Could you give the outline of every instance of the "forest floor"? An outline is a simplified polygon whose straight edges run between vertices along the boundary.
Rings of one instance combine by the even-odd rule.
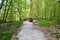
[[[10,21],[3,23],[4,22],[0,22],[0,40],[11,40],[11,36],[14,34],[16,34],[18,29],[22,24],[22,22],[18,21],[8,22]]]
[[[17,38],[18,40],[39,40],[42,39],[42,40],[57,40],[56,36],[57,37],[56,34],[57,32],[60,32],[60,29],[59,28],[57,28],[58,25],[57,26],[51,26],[51,27],[43,27],[35,23],[32,25],[32,23],[26,22],[27,23],[23,22],[23,25],[19,28],[18,35],[17,35]],[[15,35],[13,35],[12,40],[15,40],[16,38],[14,38]],[[33,39],[33,37],[35,38]],[[41,39],[40,37],[42,37]],[[37,35],[37,34],[39,34]],[[40,38],[40,39],[39,38]],[[45,39],[46,38],[46,39]],[[59,40],[60,40],[60,39]]]
[[[41,26],[37,23],[36,22],[34,23],[37,27],[35,28],[38,29],[43,32],[46,36],[48,40],[60,40],[60,26],[58,25],[54,25],[49,27]]]

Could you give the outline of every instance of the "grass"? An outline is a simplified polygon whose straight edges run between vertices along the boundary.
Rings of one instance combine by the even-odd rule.
[[[6,22],[9,24],[13,25],[18,26],[18,27],[22,25],[22,22],[18,21],[14,21],[16,22]]]
[[[17,26],[21,26],[22,24],[22,22],[18,22],[20,21],[12,23],[13,25]]]
[[[56,24],[56,20],[48,20],[40,19],[39,21],[38,19],[38,24],[41,26],[48,26],[48,27],[52,25]]]
[[[55,32],[57,33],[54,33],[55,37],[59,40],[60,37],[60,33],[59,32]]]
[[[16,32],[16,30],[12,30],[8,31],[2,31],[2,34],[0,36],[0,40],[11,40],[11,38],[14,32]]]
[[[39,19],[37,22],[40,25],[41,28],[43,26],[45,28],[48,27],[48,29],[50,29],[49,27],[51,27],[51,26],[53,27],[58,24],[57,20],[44,20],[44,19]],[[60,40],[60,32],[57,31],[57,32],[55,31],[55,32],[51,29],[51,31],[53,31],[53,32],[50,33],[53,33],[54,36],[57,40]],[[58,28],[55,29],[56,31]],[[53,25],[53,26],[52,25]],[[54,29],[54,28],[53,28]],[[53,32],[54,32],[54,33]]]
[[[17,32],[17,30],[22,24],[22,22],[15,21],[17,22],[12,22],[2,23],[2,25],[0,25],[0,40],[11,40],[12,35]]]

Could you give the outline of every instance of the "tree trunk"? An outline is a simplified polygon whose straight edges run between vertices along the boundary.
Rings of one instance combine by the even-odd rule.
[[[20,6],[20,10],[18,7],[19,16],[20,22],[22,19],[21,20],[22,8],[22,3]],[[19,4],[18,5],[19,7]]]
[[[26,13],[26,0],[25,1],[25,15]]]
[[[57,16],[56,15],[56,11],[55,2],[54,5],[54,13],[53,17]]]
[[[46,18],[46,5],[45,7],[45,20]]]
[[[5,11],[4,9],[3,19],[3,23],[5,20],[6,11],[8,0],[6,0]]]
[[[52,9],[50,12],[50,19],[52,19]]]
[[[13,5],[11,3],[11,21],[14,21],[12,20],[13,16],[13,12],[12,14],[13,10],[12,12],[13,8]]]
[[[37,19],[40,18],[39,13],[40,15],[39,4],[39,0],[37,5],[36,3],[37,9]]]
[[[34,1],[30,0],[30,4],[31,2],[30,7],[30,18],[32,18],[32,10],[33,12],[32,8],[33,2]]]
[[[2,8],[5,0],[2,0],[1,6],[0,7],[0,11]]]
[[[10,7],[11,3],[12,5],[12,0],[10,0],[10,3],[9,3],[6,15],[5,21],[5,23],[8,15],[8,14]]]

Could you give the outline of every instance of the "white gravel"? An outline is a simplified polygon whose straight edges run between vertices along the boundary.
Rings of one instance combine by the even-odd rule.
[[[43,36],[45,36],[44,33],[38,30],[32,29],[34,25],[32,24],[34,23],[29,22],[25,22],[27,21],[23,22],[23,25],[21,31],[18,33],[17,38],[18,36],[18,40],[48,40]]]

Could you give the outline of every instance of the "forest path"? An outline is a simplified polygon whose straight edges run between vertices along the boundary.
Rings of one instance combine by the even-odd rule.
[[[46,38],[44,33],[39,30],[39,28],[36,28],[38,27],[31,22],[25,21],[24,20],[21,31],[19,32],[18,33],[17,38],[18,36],[18,40],[47,40],[47,38]]]

